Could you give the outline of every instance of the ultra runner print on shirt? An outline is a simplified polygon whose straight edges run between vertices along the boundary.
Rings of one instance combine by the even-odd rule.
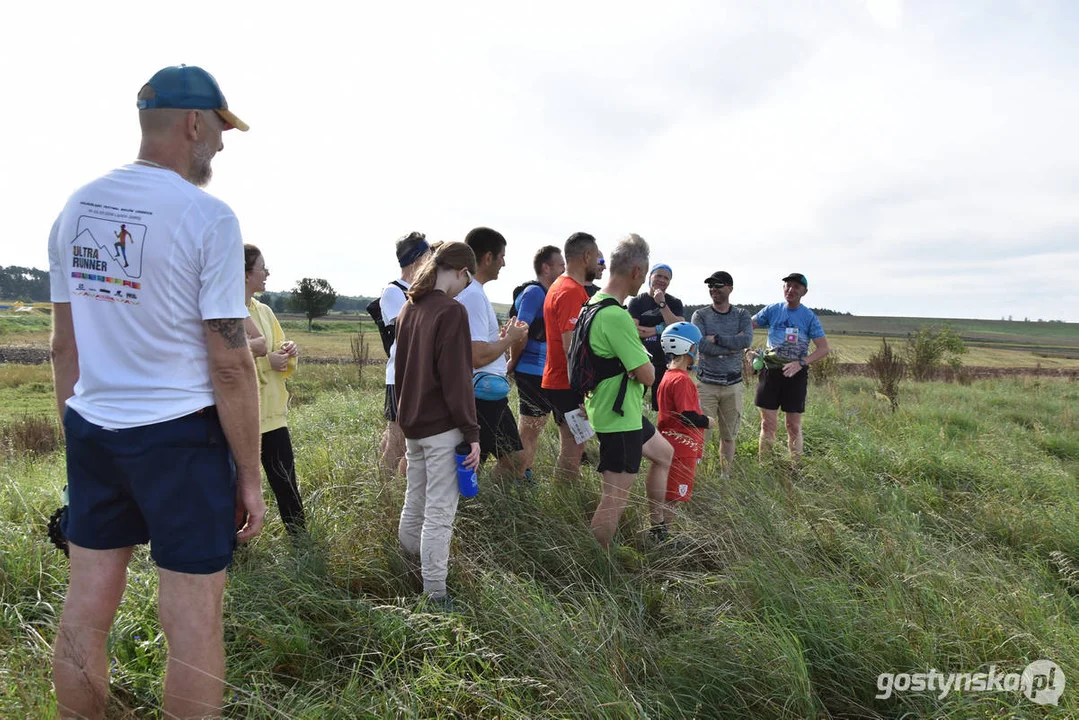
[[[129,304],[138,304],[144,250],[148,227],[138,221],[147,213],[82,201],[84,212],[93,213],[80,215],[77,224],[77,235],[71,243],[71,294]],[[113,216],[98,218],[98,214]]]

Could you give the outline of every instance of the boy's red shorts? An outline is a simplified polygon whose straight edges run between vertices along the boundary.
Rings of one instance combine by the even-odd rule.
[[[684,502],[689,501],[692,491],[699,458],[693,456],[675,456],[672,461],[668,477],[666,501],[677,501]]]

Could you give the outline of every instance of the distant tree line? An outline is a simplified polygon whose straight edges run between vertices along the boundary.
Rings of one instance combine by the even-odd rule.
[[[284,291],[280,292],[264,292],[259,294],[259,300],[270,307],[275,313],[290,312],[302,312],[303,310],[291,304],[293,295],[293,291]],[[368,296],[348,296],[338,295],[330,311],[337,313],[359,314],[366,312],[365,308],[373,298]]]
[[[0,268],[0,299],[10,301],[20,300],[24,302],[49,302],[50,296],[48,271],[16,266]],[[258,298],[276,313],[291,312],[306,312],[305,308],[294,303],[294,291],[262,292]],[[373,297],[361,295],[357,296],[338,295],[329,311],[335,313],[364,314]],[[845,313],[824,308],[812,308],[818,316],[851,315],[849,311]],[[753,315],[765,306],[762,304],[738,304]],[[684,311],[687,321],[691,318],[694,311],[707,305],[686,305]]]
[[[0,267],[0,299],[8,301],[37,302],[48,302],[50,298],[50,286],[48,272],[36,269],[17,266]]]
[[[1051,319],[1047,320],[1040,318],[1036,320],[1032,321],[1029,317],[1024,317],[1022,321],[1028,323],[1032,322],[1041,323],[1053,323],[1064,324],[1065,322],[1064,320],[1056,319]],[[1013,321],[1013,316],[1009,315],[1006,318],[1002,316],[1000,321],[1007,321],[1009,322]]]

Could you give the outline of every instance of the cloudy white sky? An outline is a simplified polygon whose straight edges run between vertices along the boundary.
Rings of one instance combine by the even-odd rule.
[[[234,2],[157,8],[152,2],[19,3],[0,29],[0,83],[6,98],[2,119],[7,159],[0,170],[0,208],[8,226],[0,263],[47,267],[46,238],[53,219],[72,189],[135,156],[139,144],[135,93],[157,68],[185,62],[214,72],[233,108],[253,129],[228,133],[209,190],[235,208],[247,240],[262,247],[272,273],[269,289],[289,289],[301,276],[325,277],[343,294],[372,294],[397,273],[392,243],[414,228],[436,239],[461,239],[473,225],[492,225],[509,239],[507,267],[487,291],[498,302],[531,273],[531,254],[543,244],[561,244],[574,230],[590,231],[606,249],[629,230],[649,239],[654,258],[675,268],[671,291],[688,302],[707,302],[703,277],[721,268],[734,274],[736,302],[779,301],[780,277],[795,270],[810,277],[809,304],[861,314],[1079,320],[1079,139],[1079,3],[1062,0],[975,0],[960,2],[883,0],[636,2],[321,3]]]

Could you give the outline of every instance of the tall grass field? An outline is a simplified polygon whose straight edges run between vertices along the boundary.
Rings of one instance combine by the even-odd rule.
[[[234,718],[1079,718],[1079,382],[1025,378],[976,381],[970,385],[904,383],[897,413],[866,378],[845,377],[810,388],[804,463],[793,477],[785,462],[757,465],[756,415],[748,392],[735,473],[720,480],[717,448],[710,444],[692,498],[676,522],[674,543],[650,544],[642,483],[638,485],[612,551],[599,549],[588,528],[600,489],[597,473],[586,467],[578,483],[550,480],[558,435],[548,426],[535,465],[536,487],[517,488],[481,475],[481,494],[462,502],[455,527],[449,583],[460,604],[455,614],[430,613],[418,600],[419,574],[398,552],[395,532],[405,482],[381,479],[376,471],[383,399],[380,368],[301,365],[293,383],[291,426],[312,537],[296,548],[284,533],[271,497],[265,532],[237,553],[226,590],[227,716]],[[68,574],[68,562],[45,538],[46,520],[59,503],[65,474],[51,403],[48,369],[0,364],[0,718],[46,718],[55,712],[49,664]],[[156,574],[145,549],[135,554],[127,591],[111,635],[111,718],[155,717],[159,711],[165,648],[156,617]],[[1018,673],[1039,658],[1053,661],[1069,682],[1056,705],[1034,703],[1018,690],[923,692],[899,689],[878,699],[881,673]],[[27,446],[28,427],[45,424],[36,446]]]

